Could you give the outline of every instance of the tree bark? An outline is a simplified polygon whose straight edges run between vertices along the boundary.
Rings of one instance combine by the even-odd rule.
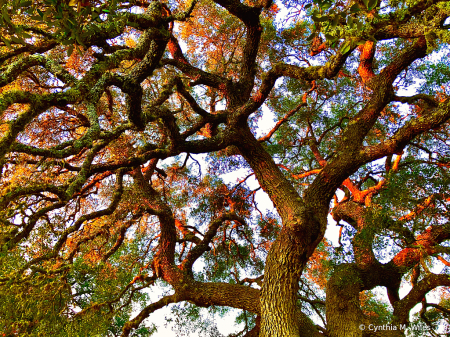
[[[317,331],[310,322],[306,323],[298,318],[302,316],[297,304],[297,294],[299,287],[299,280],[306,263],[317,245],[322,240],[326,226],[326,217],[328,209],[328,203],[323,203],[319,205],[306,205],[303,200],[284,176],[269,154],[264,149],[247,128],[239,131],[240,141],[237,145],[241,153],[252,168],[261,186],[274,203],[282,219],[283,227],[278,237],[272,245],[266,261],[263,285],[261,291],[261,328],[260,337],[312,336]]]

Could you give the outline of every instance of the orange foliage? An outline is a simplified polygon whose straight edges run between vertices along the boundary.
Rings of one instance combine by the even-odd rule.
[[[306,278],[311,281],[318,285],[322,289],[326,289],[327,281],[329,273],[331,270],[331,266],[326,262],[329,260],[330,254],[328,250],[333,246],[326,238],[321,243],[316,249],[310,258],[308,262],[307,267],[305,273]]]
[[[370,291],[363,291],[359,293],[359,298],[362,310],[365,315],[370,317],[374,317],[375,318],[380,316],[370,308],[369,301],[370,301],[375,299],[375,295]]]

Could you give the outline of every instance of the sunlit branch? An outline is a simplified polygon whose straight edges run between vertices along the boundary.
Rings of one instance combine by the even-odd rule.
[[[284,63],[278,63],[270,70],[266,73],[262,75],[262,83],[258,90],[243,107],[243,108],[236,112],[239,115],[248,116],[258,109],[266,99],[273,88],[277,79],[284,76],[309,82],[321,79],[330,79],[336,76],[343,65],[353,50],[351,50],[344,54],[339,52],[335,55],[323,66],[319,66],[301,67]]]
[[[209,224],[208,229],[200,243],[190,250],[186,257],[182,263],[182,269],[185,270],[191,271],[193,265],[196,260],[205,252],[211,249],[209,245],[217,233],[217,231],[224,221],[237,221],[241,223],[245,223],[245,220],[236,214],[234,213],[225,213],[218,218],[213,221]]]
[[[128,337],[131,332],[131,330],[135,329],[152,313],[157,310],[162,308],[171,303],[176,303],[184,300],[176,294],[165,296],[158,301],[147,306],[132,320],[127,322],[124,326],[122,332],[121,337]]]
[[[326,166],[327,162],[320,152],[318,146],[319,144],[315,138],[313,134],[308,143],[309,146],[311,151],[313,154],[316,160],[322,168]],[[309,129],[312,130],[312,128],[310,125]]]
[[[166,21],[184,21],[190,17],[191,17],[191,14],[194,9],[196,4],[197,4],[198,0],[191,0],[187,5],[187,6],[186,10],[181,12],[169,15],[166,19]]]
[[[198,114],[203,117],[205,117],[209,115],[207,111],[206,111],[202,108],[200,106],[197,102],[186,89],[181,79],[179,79],[176,84],[178,93],[185,99],[194,112]]]
[[[31,54],[36,53],[44,53],[48,51],[57,46],[57,42],[55,40],[49,39],[45,39],[47,40],[37,42],[36,45],[26,44],[28,45],[17,48],[13,50],[9,50],[8,52],[0,54],[0,66],[7,60],[12,58],[15,56],[20,55],[23,53],[27,52]]]
[[[358,70],[358,72],[362,79],[367,86],[368,83],[375,75],[373,71],[373,62],[376,49],[376,44],[372,41],[366,41],[364,45],[360,47],[360,60]]]
[[[352,194],[352,201],[362,204],[366,204],[366,206],[370,206],[372,201],[373,196],[378,194],[386,187],[387,183],[386,178],[383,178],[378,181],[375,181],[376,185],[375,185],[363,190],[360,189],[360,184],[356,185],[356,184],[352,182],[350,178],[347,178],[342,185],[348,188],[348,189]],[[386,174],[392,174],[398,171],[399,164],[402,156],[401,154],[396,156],[394,163],[391,164],[392,156],[387,156],[385,165],[386,169]]]
[[[408,247],[403,249],[398,253],[394,257],[387,265],[403,270],[408,269],[419,263],[422,257],[434,254],[440,250],[435,246],[450,238],[450,227],[448,223],[443,225],[433,225],[427,228],[422,234],[418,235],[414,241]]]
[[[450,309],[445,308],[440,305],[432,303],[427,303],[426,306],[428,307],[432,307],[437,309],[443,312],[448,315],[450,315]]]
[[[402,152],[409,142],[417,136],[430,129],[436,128],[446,122],[450,117],[450,100],[440,103],[438,107],[421,116],[409,121],[403,126],[391,137],[387,140],[373,146],[367,146],[364,150],[364,160],[371,161],[381,158],[386,155]]]
[[[415,94],[417,95],[409,96],[395,96],[393,97],[393,101],[397,101],[403,103],[411,104],[415,104],[419,101],[423,101],[427,104],[429,108],[436,108],[439,106],[439,102],[436,101],[435,98],[429,95],[423,94]]]
[[[61,234],[53,248],[50,252],[38,257],[33,259],[27,263],[20,270],[18,274],[22,274],[25,270],[38,263],[42,261],[50,259],[56,257],[65,243],[69,235],[75,232],[80,229],[83,224],[87,221],[95,219],[104,216],[112,214],[116,209],[121,199],[123,191],[123,180],[124,170],[120,170],[116,175],[115,190],[113,193],[112,199],[110,205],[106,208],[102,210],[92,212],[81,216],[68,228]]]
[[[398,220],[401,221],[410,221],[415,218],[420,214],[427,208],[434,203],[436,197],[437,196],[433,194],[426,198],[416,206],[416,209],[405,215],[400,217]]]
[[[201,130],[203,128],[209,124],[217,125],[223,123],[225,123],[227,119],[227,114],[218,112],[217,114],[209,114],[201,119],[196,123],[195,123],[191,126],[185,131],[181,133],[181,138],[185,139],[195,134]]]
[[[65,83],[71,83],[73,84],[77,82],[76,78],[69,73],[69,72],[52,60],[42,55],[38,54],[19,59],[19,60],[6,67],[6,70],[1,72],[0,79],[0,88],[10,83],[16,79],[21,73],[30,68],[37,65],[41,65],[60,80]]]
[[[413,46],[406,48],[377,76],[372,79],[370,85],[374,93],[369,101],[349,123],[342,135],[342,151],[352,156],[356,161],[363,160],[363,162],[369,162],[387,155],[394,153],[398,153],[402,151],[385,152],[377,158],[362,158],[359,149],[364,139],[378,118],[381,112],[384,108],[392,99],[393,94],[392,89],[392,84],[399,73],[417,59],[424,57],[426,54],[426,42],[424,38],[419,38]],[[324,170],[324,174],[331,174],[328,172],[336,170],[335,166],[339,166],[339,157],[330,165]],[[350,160],[345,164],[349,166],[357,164],[350,164]]]
[[[250,284],[255,283],[259,285],[260,286],[262,285],[262,281],[264,277],[264,275],[261,275],[255,278],[245,278],[239,281],[239,284],[249,283]]]
[[[198,5],[196,0],[183,4],[136,0],[125,2],[57,0],[23,7],[24,1],[2,2],[1,22],[0,89],[0,208],[1,292],[0,310],[13,316],[11,334],[32,333],[49,325],[57,331],[71,329],[80,335],[98,323],[99,334],[109,333],[128,318],[135,303],[147,300],[142,290],[159,279],[175,293],[149,305],[123,326],[122,336],[131,335],[155,310],[183,300],[198,307],[222,306],[241,309],[257,315],[255,329],[239,333],[248,337],[295,336],[361,336],[358,324],[377,321],[363,314],[359,294],[380,285],[386,288],[398,322],[408,324],[410,308],[438,285],[448,286],[448,275],[432,275],[433,265],[448,267],[450,228],[446,221],[450,198],[443,189],[448,179],[449,136],[445,127],[450,115],[447,87],[446,59],[437,51],[445,49],[448,11],[443,0],[418,0],[412,5],[391,1],[387,7],[350,2],[332,2],[330,9],[315,1],[310,12],[300,3],[298,21],[279,24],[273,0],[216,0]],[[326,306],[301,277],[313,252],[324,237],[333,196],[334,218],[347,221],[356,229],[348,256],[337,256],[321,250],[315,263],[336,262],[326,288]],[[283,108],[300,99],[301,103],[279,119],[272,131],[257,141],[258,125],[250,115],[265,113],[263,105]],[[429,93],[400,98],[394,90],[411,84],[423,68]],[[222,173],[252,168],[237,185],[218,191]],[[278,212],[278,217],[265,222],[264,210],[258,208],[256,194],[262,188],[273,203],[267,213]],[[395,255],[388,264],[379,262],[384,253],[381,242],[395,245]],[[410,272],[413,290],[400,301],[400,286]],[[305,106],[314,90],[313,105],[296,124],[292,117]],[[212,219],[202,234],[197,226],[188,226],[195,217]],[[190,154],[217,152],[204,163],[197,162]],[[313,43],[305,36],[312,33],[311,38],[327,33],[317,49],[309,48]],[[276,133],[283,141],[275,146],[264,146]],[[261,187],[243,186],[253,174]],[[309,317],[315,311],[323,322],[319,328]],[[448,314],[448,308],[436,308],[439,319]],[[393,102],[408,103],[410,110],[399,109]],[[199,277],[193,265],[203,257]],[[338,203],[339,187],[347,193]],[[365,43],[359,56],[355,46]],[[214,170],[202,175],[207,164]],[[437,55],[436,63],[424,55]],[[44,306],[48,297],[55,306]],[[59,304],[63,311],[52,312]],[[376,160],[387,157],[384,164]]]
[[[307,104],[305,103],[301,103],[296,107],[288,112],[282,119],[280,119],[268,134],[258,139],[259,142],[269,141],[270,139],[273,135],[281,126],[283,124],[291,117],[303,107],[307,106]]]
[[[448,267],[450,267],[450,262],[443,258],[443,257],[439,255],[435,257],[441,262]]]
[[[6,242],[8,249],[12,249],[16,245],[22,240],[28,238],[31,232],[34,228],[38,220],[46,215],[50,212],[62,207],[67,203],[63,202],[56,202],[48,206],[42,208],[28,218],[28,223],[24,226],[23,230],[18,233],[10,239],[6,237],[1,238],[0,241],[4,241],[6,238]]]
[[[281,164],[278,164],[278,167],[279,166],[287,171],[291,173],[292,178],[300,180],[301,179],[320,173],[321,169],[316,169],[310,170],[306,172],[298,174],[294,174],[285,166]]]
[[[170,65],[174,66],[182,71],[186,75],[194,81],[190,83],[191,87],[196,85],[203,84],[218,89],[224,90],[228,80],[218,75],[209,73],[202,70],[191,65],[184,55],[175,37],[171,35],[167,46],[173,58],[174,59],[162,59],[161,61],[162,65]]]
[[[418,282],[404,298],[394,304],[394,324],[404,324],[408,322],[409,316],[409,312],[416,304],[421,302],[425,295],[430,291],[437,287],[442,286],[450,286],[450,279],[448,275],[442,274],[431,274],[425,276],[422,280]]]

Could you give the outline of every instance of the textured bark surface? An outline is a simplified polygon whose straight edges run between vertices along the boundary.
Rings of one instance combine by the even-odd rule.
[[[360,307],[359,294],[363,287],[363,282],[360,278],[359,272],[351,265],[347,266],[343,266],[334,272],[327,285],[326,306],[327,322],[331,337],[359,337],[363,336],[363,330],[360,329],[361,324],[367,325],[367,323]]]

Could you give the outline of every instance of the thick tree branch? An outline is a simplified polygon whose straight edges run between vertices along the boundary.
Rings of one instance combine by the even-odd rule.
[[[408,294],[401,300],[394,304],[394,324],[405,324],[409,322],[409,312],[416,304],[420,303],[427,293],[439,286],[450,286],[450,276],[443,274],[431,274],[425,276],[422,280],[418,282]]]
[[[173,58],[174,59],[162,59],[161,61],[162,65],[171,65],[176,67],[193,80],[191,86],[202,84],[218,89],[225,90],[228,80],[217,75],[206,72],[191,65],[183,54],[178,42],[172,34],[169,39],[167,47]]]
[[[237,221],[241,223],[245,223],[245,220],[236,214],[234,213],[225,213],[218,218],[213,221],[209,224],[208,229],[200,243],[190,250],[187,256],[183,261],[181,265],[182,270],[186,270],[187,272],[192,273],[192,267],[195,261],[205,252],[210,250],[209,245],[217,233],[218,228],[221,226],[224,221]]]
[[[145,319],[149,317],[151,313],[166,306],[171,303],[177,303],[184,300],[176,294],[172,295],[165,296],[158,301],[151,304],[147,306],[133,319],[125,324],[122,330],[121,337],[128,337],[131,332],[131,330],[136,329]]]
[[[445,102],[440,103],[438,107],[430,110],[429,112],[408,122],[402,127],[389,139],[376,145],[365,147],[363,153],[365,161],[373,161],[389,154],[398,153],[402,152],[409,142],[419,135],[427,131],[428,130],[436,128],[447,122],[450,117],[450,100],[446,100]]]
[[[316,80],[325,79],[330,79],[336,76],[353,50],[349,50],[345,55],[339,52],[328,60],[328,62],[322,66],[301,67],[284,63],[278,63],[273,66],[273,68],[266,73],[262,75],[262,81],[261,85],[257,91],[242,108],[237,110],[236,114],[240,117],[247,117],[258,109],[264,102],[273,88],[277,79],[283,76],[311,82]]]

